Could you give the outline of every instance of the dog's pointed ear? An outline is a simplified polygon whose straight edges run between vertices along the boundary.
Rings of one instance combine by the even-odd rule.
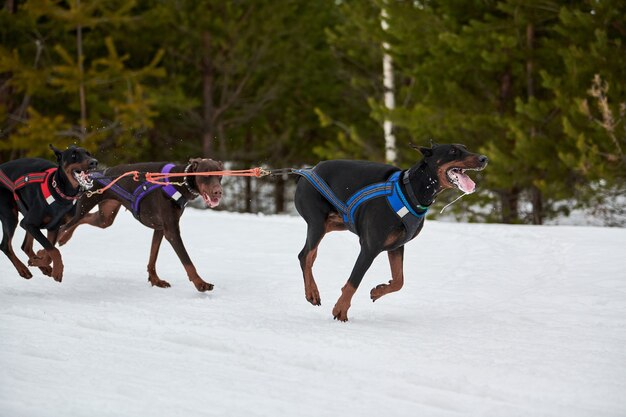
[[[190,158],[189,160],[190,168],[190,172],[196,172],[199,165],[202,160],[202,158]]]
[[[420,146],[419,150],[422,154],[426,158],[430,156],[433,156],[433,150],[424,146]]]
[[[430,148],[419,146],[416,145],[412,143],[409,143],[410,147],[420,152],[424,157],[428,157],[432,156],[433,152],[434,151]]]
[[[433,151],[432,148],[424,147],[419,147],[419,149],[418,149],[422,154],[425,157],[429,157],[433,155]]]
[[[57,159],[57,161],[60,165],[62,158],[62,152],[54,146],[51,144],[49,144],[49,148],[53,151]]]

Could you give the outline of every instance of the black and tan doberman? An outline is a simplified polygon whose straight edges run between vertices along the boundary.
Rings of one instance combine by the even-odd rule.
[[[420,147],[423,158],[409,169],[403,171],[394,166],[364,161],[335,160],[321,162],[312,169],[294,171],[300,175],[295,194],[295,207],[307,224],[307,237],[304,247],[298,256],[303,274],[306,299],[313,305],[321,305],[319,292],[311,271],[317,255],[318,245],[326,233],[333,231],[350,230],[359,236],[361,250],[353,269],[332,312],[335,319],[347,322],[352,297],[375,258],[383,251],[387,251],[391,269],[391,280],[386,284],[380,284],[371,290],[370,297],[374,301],[386,294],[399,290],[403,285],[403,265],[404,245],[418,235],[423,226],[426,212],[439,193],[446,189],[457,188],[466,193],[474,192],[475,183],[466,175],[465,170],[482,170],[488,161],[486,156],[469,152],[462,144],[435,145],[431,148]]]
[[[66,151],[61,151],[50,145],[57,159],[57,165],[47,160],[36,158],[23,158],[0,164],[0,219],[3,229],[3,235],[0,248],[7,256],[18,271],[19,275],[27,279],[32,278],[32,273],[17,257],[12,248],[11,242],[18,224],[18,210],[24,216],[19,225],[27,231],[22,248],[29,258],[28,265],[39,267],[44,274],[51,276],[57,281],[62,281],[64,267],[60,253],[54,246],[60,226],[73,216],[76,201],[84,191],[90,189],[92,185],[88,172],[96,168],[99,163],[83,148],[71,146]],[[35,254],[32,248],[33,238],[42,245],[43,250]],[[48,229],[48,238],[42,234],[41,229]]]

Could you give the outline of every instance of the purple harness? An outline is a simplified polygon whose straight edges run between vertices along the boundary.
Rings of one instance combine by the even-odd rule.
[[[109,189],[120,197],[129,202],[131,206],[131,210],[134,216],[139,220],[140,203],[143,198],[153,191],[159,188],[180,207],[183,208],[187,205],[187,199],[170,183],[167,177],[163,181],[169,183],[166,185],[154,184],[147,182],[141,184],[131,193],[116,184]],[[112,180],[106,177],[101,173],[95,172],[90,175],[94,180],[104,186],[108,185]],[[162,168],[161,173],[169,173],[175,165],[169,162]]]

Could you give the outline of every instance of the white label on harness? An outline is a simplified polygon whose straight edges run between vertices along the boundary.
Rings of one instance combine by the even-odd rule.
[[[50,205],[55,201],[54,197],[51,195],[46,198],[46,203],[47,201],[48,205]]]
[[[172,196],[172,199],[176,200],[176,201],[180,199],[183,196],[179,193],[181,192],[176,191]]]
[[[399,217],[403,218],[405,215],[409,213],[409,210],[404,206],[396,212]]]

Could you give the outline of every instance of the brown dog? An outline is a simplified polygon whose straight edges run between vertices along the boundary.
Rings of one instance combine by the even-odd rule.
[[[101,194],[95,194],[90,197],[86,195],[79,200],[75,217],[61,229],[59,244],[63,245],[68,242],[77,227],[81,224],[89,224],[102,228],[107,228],[112,224],[121,206],[131,210],[136,219],[146,226],[154,230],[148,268],[148,280],[153,286],[170,287],[169,283],[159,278],[156,271],[156,261],[163,236],[169,241],[184,267],[190,280],[200,292],[212,290],[213,285],[204,281],[197,272],[185,248],[180,235],[179,220],[188,201],[201,195],[207,207],[217,207],[222,196],[221,176],[189,176],[177,183],[179,176],[166,186],[135,182],[131,176],[123,178]],[[224,170],[222,162],[199,158],[190,160],[187,165],[176,165],[163,162],[122,165],[109,168],[101,172],[92,174],[94,181],[94,191],[104,187],[110,183],[112,179],[130,171],[149,172],[192,173]],[[93,213],[88,212],[98,204],[98,211]]]

